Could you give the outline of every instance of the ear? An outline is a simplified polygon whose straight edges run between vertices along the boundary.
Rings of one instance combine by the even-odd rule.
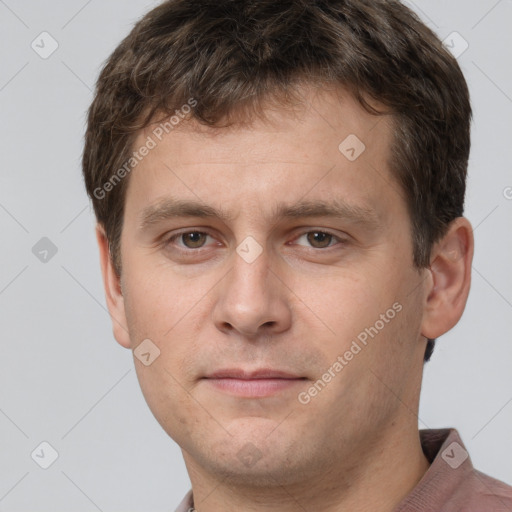
[[[125,308],[121,285],[121,279],[116,273],[111,258],[109,246],[105,231],[101,224],[97,224],[96,229],[96,235],[99,248],[101,269],[107,305],[111,318],[114,337],[120,345],[126,348],[131,348],[126,319]]]
[[[430,277],[425,300],[421,334],[427,338],[434,339],[445,333],[455,326],[461,317],[465,307],[470,289],[471,273],[474,245],[473,230],[469,221],[464,217],[458,217],[453,221],[444,237],[434,245],[431,255],[431,263],[429,269]]]

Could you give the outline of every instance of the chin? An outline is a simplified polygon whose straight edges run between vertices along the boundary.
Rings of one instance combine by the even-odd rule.
[[[194,449],[188,451],[188,455],[194,458],[194,462],[218,477],[226,478],[231,485],[254,487],[269,487],[294,484],[302,480],[309,475],[313,466],[307,455],[308,451],[304,445],[304,439],[295,439],[292,435],[293,429],[285,431],[274,422],[272,422],[274,432],[269,427],[268,419],[261,429],[257,418],[246,418],[238,425],[234,422],[227,428],[229,434],[225,433],[216,440],[211,439],[205,447],[204,438],[200,448],[196,443]],[[253,426],[248,424],[253,419]],[[282,429],[279,436],[277,431]]]

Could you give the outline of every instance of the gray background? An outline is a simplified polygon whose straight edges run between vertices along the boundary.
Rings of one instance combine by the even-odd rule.
[[[146,0],[46,0],[0,0],[0,166],[0,228],[2,235],[0,275],[0,311],[3,340],[0,361],[0,511],[114,511],[173,510],[190,486],[179,448],[166,435],[148,409],[137,383],[131,352],[118,346],[112,335],[110,319],[106,311],[94,231],[94,219],[81,181],[80,166],[85,116],[101,64],[129,30],[135,20],[157,3]],[[419,417],[419,428],[457,427],[477,468],[512,485],[512,271],[512,186],[511,159],[512,153],[511,0],[427,0],[408,3],[443,40],[455,30],[470,44],[458,58],[470,86],[474,110],[473,139],[466,213],[475,228],[476,247],[471,295],[461,323],[439,340],[432,360],[426,367]],[[30,455],[45,440],[60,454],[48,469],[42,469]],[[60,46],[45,60],[30,45],[44,30],[50,33]],[[57,254],[48,253],[44,263],[31,250],[45,236],[57,247]],[[457,51],[463,49],[462,41],[452,37],[447,40]],[[52,48],[48,38],[44,49]]]

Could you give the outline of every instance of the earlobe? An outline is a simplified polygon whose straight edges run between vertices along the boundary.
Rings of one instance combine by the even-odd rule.
[[[105,231],[101,224],[97,224],[96,229],[96,236],[99,249],[101,269],[106,301],[111,318],[114,337],[120,345],[126,348],[131,348],[126,319],[124,299],[122,291],[121,279],[116,273],[111,258],[109,246]]]
[[[432,251],[430,270],[431,278],[428,285],[428,292],[425,300],[421,334],[427,338],[435,339],[454,327],[461,317],[465,307],[469,293],[471,277],[471,269],[474,247],[473,231],[470,222],[464,217],[457,217],[451,224],[446,234],[434,247]]]

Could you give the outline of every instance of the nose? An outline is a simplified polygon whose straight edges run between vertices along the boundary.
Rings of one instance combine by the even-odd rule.
[[[275,265],[271,266],[270,255],[264,250],[254,261],[249,262],[236,253],[233,258],[233,266],[216,289],[217,295],[212,314],[214,325],[221,331],[227,334],[237,333],[245,338],[253,339],[280,333],[290,328],[292,316],[290,306],[290,291],[286,286]]]

